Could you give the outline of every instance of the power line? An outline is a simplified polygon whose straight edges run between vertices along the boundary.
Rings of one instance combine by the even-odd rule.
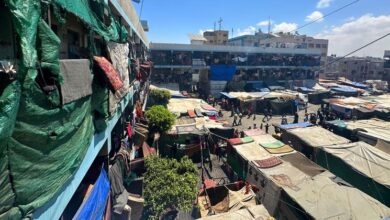
[[[354,1],[349,3],[343,6],[328,13],[314,20],[303,25],[298,27],[295,29],[289,32],[294,32],[305,27],[314,23],[320,20],[324,19],[324,18],[336,13],[360,1],[361,0],[356,0]]]
[[[384,38],[385,38],[390,35],[390,33],[388,33],[384,35],[364,45],[356,49],[351,52],[350,52],[343,56],[327,64],[322,68],[320,69],[323,69],[330,65],[343,59],[350,55],[351,55],[365,48],[366,47],[370,46],[371,45]]]

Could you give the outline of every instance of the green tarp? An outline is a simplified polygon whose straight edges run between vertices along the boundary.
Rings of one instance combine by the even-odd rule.
[[[73,175],[82,161],[94,133],[93,119],[97,114],[103,122],[101,129],[105,127],[104,121],[106,117],[104,106],[107,102],[107,90],[95,82],[94,87],[95,94],[61,106],[59,90],[55,87],[50,93],[43,92],[36,82],[36,78],[39,74],[38,69],[50,74],[57,84],[63,82],[59,67],[59,53],[60,41],[41,17],[42,2],[38,0],[4,0],[5,4],[11,12],[13,24],[19,40],[19,50],[17,79],[8,85],[0,94],[0,219],[19,219],[31,216],[36,208],[42,206],[55,196]],[[89,8],[89,0],[53,0],[48,2],[76,15],[91,29],[106,40],[118,40],[121,35],[126,35],[119,24],[112,19],[111,26],[106,27]]]

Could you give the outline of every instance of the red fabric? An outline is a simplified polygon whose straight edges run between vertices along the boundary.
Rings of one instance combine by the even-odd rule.
[[[106,58],[94,56],[94,60],[103,71],[111,86],[114,90],[117,90],[123,87],[123,82],[120,76],[113,66]]]
[[[254,161],[256,165],[260,168],[269,168],[274,167],[282,163],[282,159],[281,161],[278,157],[272,157],[270,158],[269,158],[261,160],[256,160]]]
[[[156,153],[155,149],[150,147],[145,141],[142,146],[143,154],[144,158],[148,157],[148,156],[156,154]]]
[[[132,136],[132,128],[130,123],[128,123],[127,128],[128,137],[131,138]]]
[[[217,185],[215,181],[211,179],[206,179],[204,182],[205,188],[207,189],[216,187]]]
[[[136,108],[136,112],[137,118],[142,118],[143,117],[143,113],[141,108]]]
[[[242,140],[239,138],[231,138],[233,139],[228,139],[228,142],[232,145],[236,145],[243,144]]]
[[[217,118],[214,114],[214,116],[209,116],[209,119],[213,120],[217,120]]]
[[[216,111],[216,109],[210,105],[206,104],[202,104],[201,107],[206,110],[211,111]]]
[[[187,111],[190,118],[195,118],[196,116],[195,111],[190,109],[188,110]]]

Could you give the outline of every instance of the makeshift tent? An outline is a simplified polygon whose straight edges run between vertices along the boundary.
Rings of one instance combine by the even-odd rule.
[[[208,216],[200,218],[202,220],[225,220],[229,219],[233,220],[237,219],[254,220],[265,219],[263,220],[269,219],[273,219],[263,205],[255,205],[257,206],[253,206],[235,211],[220,214]]]
[[[219,65],[210,65],[210,69],[211,73],[210,80],[219,81],[231,81],[233,77],[236,72],[236,65],[227,65],[221,64]]]
[[[271,155],[264,149],[260,147],[257,143],[253,142],[250,143],[231,146],[230,146],[227,158],[227,160],[230,166],[233,170],[240,178],[245,179],[246,179],[247,172],[248,166],[248,161],[254,160],[257,159],[266,159],[271,157]]]
[[[281,137],[284,143],[289,142],[295,150],[302,152],[306,157],[310,158],[314,157],[316,152],[319,147],[328,146],[348,143],[351,142],[347,139],[337,135],[321,127],[314,126],[312,127],[301,128],[291,129],[283,132]]]
[[[314,125],[308,122],[301,122],[299,123],[295,123],[280,125],[275,125],[279,128],[285,130],[293,129],[298,128],[303,128],[312,126]]]
[[[253,162],[250,162],[247,181],[259,188],[257,195],[261,198],[261,202],[267,208],[268,212],[276,218],[297,219],[326,219],[335,217],[340,218],[350,218],[352,215],[354,219],[379,219],[389,215],[390,209],[371,197],[352,187],[337,182],[334,175],[327,171],[317,170],[310,167],[310,163],[305,163],[307,167],[299,166],[299,169],[286,161],[276,167],[262,169],[257,167]],[[302,167],[306,172],[301,171]]]
[[[331,92],[333,95],[348,96],[356,96],[358,95],[358,91],[357,90],[350,87],[334,87],[336,88],[331,88]]]
[[[374,147],[363,142],[356,142],[354,143],[322,147],[317,153],[316,158],[316,162],[344,180],[386,205],[390,207],[390,155]]]

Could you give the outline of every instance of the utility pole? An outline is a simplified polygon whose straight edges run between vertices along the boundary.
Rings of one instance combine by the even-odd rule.
[[[219,29],[221,32],[222,24],[223,21],[221,17],[220,18],[218,22],[219,24]]]

